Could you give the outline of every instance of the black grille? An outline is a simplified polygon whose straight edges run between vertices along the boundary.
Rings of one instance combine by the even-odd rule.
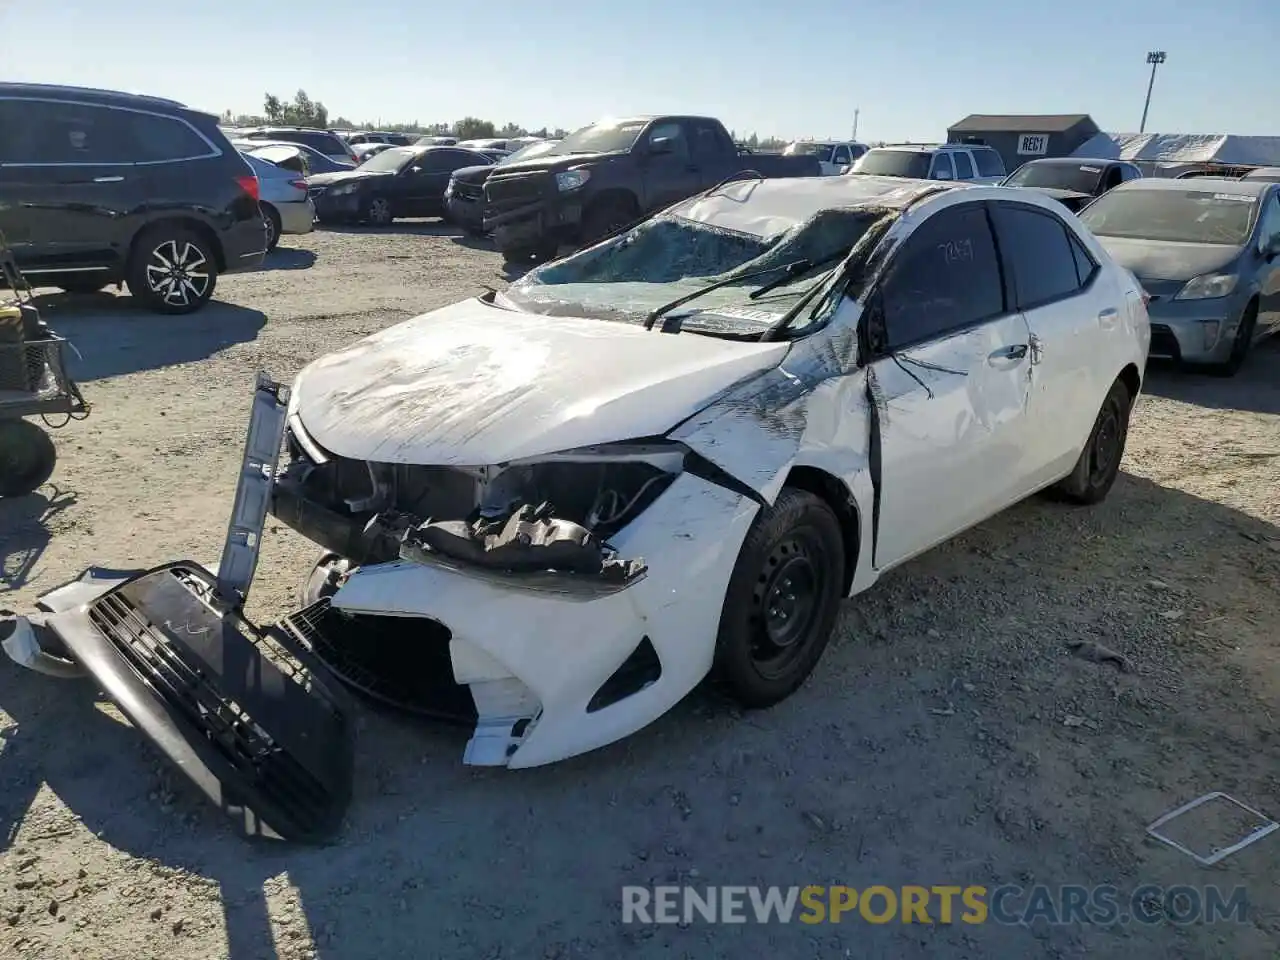
[[[132,669],[162,701],[203,732],[208,743],[242,780],[242,786],[265,801],[256,812],[279,831],[283,825],[271,815],[273,810],[284,811],[302,836],[320,835],[332,829],[333,793],[282,745],[276,741],[242,705],[225,695],[196,656],[187,656],[174,645],[172,638],[122,591],[111,591],[89,608],[90,622],[104,635]],[[298,662],[290,662],[284,650],[276,650],[274,664],[288,681],[311,694],[309,675]],[[228,783],[229,792],[235,792],[236,784]],[[189,588],[179,582],[178,589],[185,592]]]
[[[281,625],[325,663],[333,673],[356,690],[396,708],[439,720],[473,726],[478,716],[469,688],[454,681],[449,647],[451,632],[443,625],[427,618],[349,614],[332,608],[327,597],[287,617]]]
[[[490,203],[507,205],[537,200],[542,196],[550,181],[549,175],[542,173],[499,177],[491,176],[485,184],[485,197]]]
[[[469,184],[459,181],[455,181],[453,189],[453,197],[475,203],[483,198],[483,184]]]
[[[1169,327],[1159,324],[1151,324],[1151,331],[1152,337],[1149,352],[1150,356],[1167,357],[1180,360],[1181,355],[1179,343]]]

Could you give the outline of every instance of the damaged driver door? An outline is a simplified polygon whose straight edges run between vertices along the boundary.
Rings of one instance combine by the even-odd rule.
[[[872,400],[872,473],[878,499],[874,562],[878,570],[902,562],[999,510],[1016,498],[1024,466],[1031,338],[1024,317],[1010,306],[986,209],[980,201],[944,207],[909,235],[868,303],[866,341],[869,349],[868,387]]]

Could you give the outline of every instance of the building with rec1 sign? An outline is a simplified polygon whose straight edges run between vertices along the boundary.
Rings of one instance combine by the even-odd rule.
[[[1001,156],[1009,173],[1027,161],[1045,157],[1066,157],[1101,131],[1088,114],[1067,115],[970,115],[948,128],[948,143],[983,143],[993,147]]]

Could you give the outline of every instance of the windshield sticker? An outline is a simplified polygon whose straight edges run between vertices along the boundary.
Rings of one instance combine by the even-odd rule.
[[[1219,193],[1215,193],[1212,199],[1219,200],[1229,200],[1247,202],[1252,202],[1255,198],[1249,195],[1242,195]]]
[[[707,309],[706,313],[733,319],[741,319],[759,323],[770,324],[783,314],[780,312],[756,309],[733,307],[716,307]]]
[[[1097,174],[1102,172],[1102,168],[1097,167],[1093,166],[1080,166],[1080,171],[1084,172]]]

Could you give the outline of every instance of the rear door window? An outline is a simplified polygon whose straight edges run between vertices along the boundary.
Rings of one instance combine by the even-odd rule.
[[[930,177],[936,179],[955,179],[955,168],[952,162],[950,155],[945,153],[939,153],[934,156]]]
[[[979,177],[1004,177],[1006,173],[1005,167],[999,154],[991,148],[972,149],[973,157],[976,163]]]
[[[1002,315],[1006,309],[998,259],[986,212],[981,204],[971,203],[943,209],[924,222],[907,238],[900,253],[893,259],[881,289],[888,351],[925,342]]]
[[[833,155],[832,162],[837,165],[847,165],[852,163],[852,159],[850,148],[846,145],[841,144],[836,147]]]
[[[1057,217],[1047,211],[1005,203],[992,205],[992,216],[999,239],[1002,256],[1013,277],[1019,309],[1027,310],[1073,295],[1082,287],[1077,264],[1077,253],[1073,248],[1068,229]]]
[[[957,179],[964,180],[969,180],[975,177],[974,167],[969,155],[964,152],[957,151],[952,155],[955,163]]]
[[[65,102],[9,99],[0,101],[0,162],[27,164],[93,165],[102,164],[129,164],[134,162],[136,151],[131,137],[130,113],[102,106]]]

